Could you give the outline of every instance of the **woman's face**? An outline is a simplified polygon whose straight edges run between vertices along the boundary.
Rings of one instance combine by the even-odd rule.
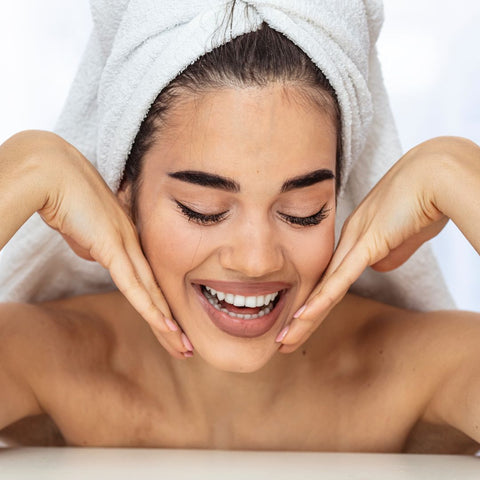
[[[155,143],[145,156],[140,190],[137,199],[137,225],[144,251],[174,316],[193,344],[198,355],[218,369],[239,372],[252,372],[264,366],[280,346],[274,340],[306,299],[328,264],[334,249],[336,133],[329,116],[300,96],[294,88],[274,84],[265,88],[225,89],[186,100],[169,112],[168,125],[162,128]]]

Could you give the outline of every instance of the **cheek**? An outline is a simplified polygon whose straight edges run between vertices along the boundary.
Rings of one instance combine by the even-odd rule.
[[[185,276],[200,260],[201,255],[200,246],[203,242],[201,231],[195,231],[187,225],[185,221],[176,214],[159,216],[149,220],[147,224],[142,226],[140,236],[145,255],[161,288],[167,297],[177,292],[184,282]]]
[[[333,253],[335,244],[335,238],[334,221],[329,221],[329,225],[322,225],[322,228],[310,235],[306,235],[301,241],[297,242],[296,248],[293,251],[294,259],[298,272],[301,277],[301,283],[305,288],[310,289],[314,287],[327,267]]]

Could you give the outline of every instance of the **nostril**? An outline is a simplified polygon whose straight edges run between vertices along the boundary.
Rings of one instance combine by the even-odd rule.
[[[263,248],[255,248],[253,242],[251,245],[231,247],[222,251],[220,255],[220,263],[224,269],[238,272],[250,278],[257,278],[271,274],[279,271],[283,268],[284,262],[284,256],[281,251],[270,246]]]

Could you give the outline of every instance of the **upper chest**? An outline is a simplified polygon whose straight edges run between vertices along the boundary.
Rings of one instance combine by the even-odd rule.
[[[437,381],[423,349],[417,342],[418,335],[403,335],[408,328],[397,330],[383,327],[384,323],[369,322],[355,337],[349,348],[332,349],[331,355],[318,357],[309,371],[272,399],[268,407],[256,408],[254,402],[228,409],[228,400],[218,396],[205,408],[200,408],[192,388],[167,369],[150,369],[148,360],[141,369],[134,359],[145,357],[149,347],[139,338],[127,343],[118,356],[123,362],[123,368],[112,367],[112,359],[78,372],[68,369],[59,381],[62,386],[50,403],[48,410],[69,444],[100,446],[152,446],[178,448],[225,448],[230,449],[399,452],[403,450],[407,440],[427,438],[426,431],[413,429],[420,419]],[[321,343],[312,346],[321,349]]]
[[[373,370],[342,365],[343,374],[328,378],[312,371],[309,379],[292,384],[290,389],[279,393],[268,406],[258,410],[254,405],[237,406],[233,411],[228,408],[227,399],[219,398],[205,409],[196,407],[196,402],[187,389],[179,389],[175,378],[165,374],[161,379],[140,375],[123,376],[99,369],[97,373],[83,378],[65,378],[64,390],[69,393],[52,406],[52,416],[69,444],[77,445],[166,447],[175,448],[213,448],[269,450],[346,451],[400,451],[411,429],[417,420],[423,403],[421,397],[408,395],[412,388],[419,393],[422,384],[412,385],[411,379],[403,381],[392,372],[390,376],[381,368]]]

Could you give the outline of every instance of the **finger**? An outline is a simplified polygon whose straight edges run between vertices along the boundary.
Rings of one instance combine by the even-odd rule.
[[[371,235],[371,222],[359,220],[355,214],[359,215],[358,208],[345,220],[341,230],[340,237],[329,265],[327,273],[330,274],[336,271],[347,255],[351,253],[355,249],[359,249],[363,248],[362,245],[368,246]]]
[[[108,256],[103,252],[97,252],[97,255],[93,255],[102,265],[109,269],[113,280],[119,289],[137,311],[157,333],[161,332],[165,335],[162,344],[169,352],[173,351],[183,353],[194,349],[184,346],[192,344],[186,339],[182,339],[182,331],[171,315],[167,304],[156,282],[150,267],[142,252],[134,226],[129,224],[123,235],[119,234],[117,228],[110,237],[120,238],[120,242],[116,242],[115,247],[111,247],[112,241],[109,245]],[[98,259],[105,258],[103,262]]]
[[[123,248],[118,247],[111,253],[111,259],[105,265],[109,270],[113,280],[119,289],[134,307],[146,321],[162,331],[169,331],[165,324],[163,314],[157,307],[149,294],[145,288],[128,255]]]
[[[123,275],[117,280],[117,262],[112,263],[110,270],[112,277],[120,290],[131,304],[150,325],[154,331],[157,338],[169,353],[178,352],[183,354],[193,351],[193,347],[188,339],[178,326],[173,319],[164,318],[162,313],[160,313],[138,276],[126,252],[123,251],[116,256],[117,261],[121,261],[124,256],[121,268]],[[172,331],[172,324],[177,330]]]
[[[193,352],[193,347],[184,333],[174,332],[168,332],[166,333],[151,325],[149,325],[155,335],[157,339],[161,344],[169,353],[178,358],[178,354],[183,355],[187,352]]]
[[[332,274],[337,270],[339,266],[344,260],[347,254],[352,250],[354,243],[352,240],[348,241],[341,238],[333,255],[328,265],[319,282],[316,286],[312,291],[302,307],[294,314],[294,320],[301,316],[306,307],[309,302],[319,294],[322,289],[324,284],[327,283]]]
[[[91,255],[89,250],[83,247],[76,242],[73,238],[68,235],[64,234],[61,234],[66,242],[69,246],[74,252],[79,257],[89,261],[94,261],[94,259]]]
[[[286,345],[282,344],[279,348],[278,351],[283,354],[287,354],[292,353],[298,348],[298,346]]]
[[[152,301],[161,312],[165,318],[175,325],[178,330],[180,330],[178,326],[174,321],[168,305],[157,283],[150,266],[143,253],[136,238],[125,243],[125,249],[130,259],[136,275],[137,277],[143,284]],[[169,327],[168,322],[166,327]]]
[[[448,221],[447,216],[439,221],[424,228],[415,234],[409,237],[401,244],[397,247],[392,249],[385,258],[371,265],[371,268],[380,272],[386,272],[397,268],[408,260],[422,244],[434,237],[441,231]]]
[[[281,344],[280,349],[279,347],[279,352],[282,353],[286,354],[294,352],[306,342],[313,332],[309,332],[301,338],[301,340],[296,343],[292,344]]]
[[[145,287],[129,256],[122,246],[117,245],[116,248],[111,249],[111,253],[106,261],[104,266],[109,269],[112,278],[118,288],[135,309],[148,323],[164,333],[171,331],[162,312],[158,308],[151,296]]]
[[[315,297],[307,302],[307,307],[302,315],[311,315],[317,313],[321,313],[324,309],[329,311],[346,293],[350,287],[360,276],[370,262],[370,255],[368,249],[364,246],[364,242],[356,244],[346,255],[342,261],[334,271],[326,278],[321,282],[319,291]]]
[[[137,240],[135,241],[128,251],[134,268],[140,280],[149,294],[155,305],[163,312],[165,325],[168,330],[158,329],[165,334],[165,342],[161,342],[163,346],[168,345],[184,354],[193,352],[193,347],[189,339],[179,326],[174,320],[167,303],[156,281],[150,266],[145,258]]]
[[[167,351],[170,355],[177,359],[183,359],[190,358],[193,354],[193,349],[188,349],[183,343],[181,346],[177,346],[177,348],[171,346],[167,339],[169,335],[173,335],[173,332],[165,334],[166,333],[160,331],[154,327],[150,325],[152,331],[159,342]]]
[[[408,260],[418,248],[420,246],[411,238],[410,238],[398,247],[392,249],[386,257],[375,263],[371,265],[371,268],[379,272],[387,272],[396,269]]]
[[[348,226],[344,225],[340,238],[334,253],[319,283],[310,294],[309,299],[317,295],[320,291],[323,285],[327,282],[330,277],[344,261],[346,256],[352,251],[355,245],[359,243],[359,233],[349,231],[354,229],[350,225]]]
[[[293,320],[287,333],[281,343],[288,345],[295,345],[308,337],[321,323],[334,307],[344,296],[350,287],[368,265],[368,252],[365,252],[363,248],[357,244],[345,257],[340,265],[331,273],[329,277],[323,280],[315,294],[309,298],[302,313]]]
[[[169,319],[174,324],[172,316],[167,303],[162,295],[149,264],[144,256],[140,246],[138,237],[134,225],[127,221],[126,227],[117,229],[116,238],[120,237],[120,244],[118,244],[118,249],[119,255],[113,258],[112,261],[119,260],[129,266],[130,274],[125,275],[127,282],[129,278],[140,287],[143,285],[145,291],[150,298],[150,302],[159,310],[165,319]],[[169,331],[169,323],[165,325]],[[179,329],[177,324],[174,330]],[[111,269],[111,266],[107,268]],[[130,301],[131,299],[127,296]]]

